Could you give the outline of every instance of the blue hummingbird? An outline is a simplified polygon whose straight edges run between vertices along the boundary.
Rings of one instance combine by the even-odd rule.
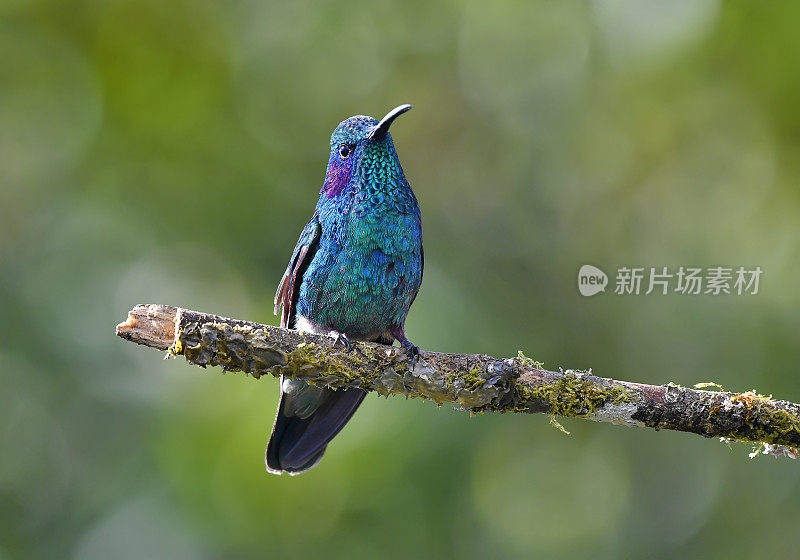
[[[421,285],[424,262],[420,210],[415,196],[405,176],[388,130],[394,120],[412,107],[407,104],[394,108],[380,121],[368,116],[353,116],[340,123],[331,135],[328,167],[315,212],[301,234],[275,295],[275,314],[281,313],[281,327],[334,336],[337,342],[350,349],[350,339],[391,344],[396,340],[416,359],[420,350],[406,337],[404,325],[406,317]],[[267,470],[272,473],[294,475],[307,471],[320,461],[328,444],[350,419],[367,394],[361,389],[335,390],[310,385],[302,381],[281,378],[278,410],[265,457]]]

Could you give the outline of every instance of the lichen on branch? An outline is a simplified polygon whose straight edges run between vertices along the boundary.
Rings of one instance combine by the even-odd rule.
[[[355,341],[350,352],[336,346],[332,338],[162,305],[139,305],[129,312],[128,320],[117,326],[117,334],[124,339],[186,357],[187,362],[203,367],[218,366],[227,371],[242,371],[258,379],[265,374],[295,378],[334,389],[359,388],[386,396],[395,394],[453,404],[472,413],[494,412],[541,413],[642,427],[677,430],[732,441],[757,443],[759,450],[778,456],[800,457],[800,405],[773,399],[753,392],[735,393],[686,388],[671,384],[656,386],[599,377],[587,372],[574,370],[550,371],[525,355],[499,359],[480,354],[454,354],[422,351],[412,370],[410,357],[401,348]]]

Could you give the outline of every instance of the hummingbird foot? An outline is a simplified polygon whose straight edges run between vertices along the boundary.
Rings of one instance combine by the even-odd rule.
[[[401,345],[411,357],[411,370],[413,371],[419,358],[420,352],[419,347],[410,342],[406,340],[406,342],[401,344]]]
[[[413,344],[407,337],[403,327],[401,327],[392,330],[392,334],[397,339],[401,346],[411,358],[411,370],[414,370],[420,355],[419,347]]]
[[[351,344],[348,337],[343,333],[333,330],[331,330],[328,335],[334,338],[334,347],[338,347],[343,348],[347,352],[351,352]]]

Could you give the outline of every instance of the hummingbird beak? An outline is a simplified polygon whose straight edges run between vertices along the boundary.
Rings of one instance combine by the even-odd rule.
[[[386,136],[389,128],[394,120],[400,115],[411,109],[413,105],[407,104],[403,104],[393,109],[383,117],[383,118],[373,129],[368,138],[379,140]]]

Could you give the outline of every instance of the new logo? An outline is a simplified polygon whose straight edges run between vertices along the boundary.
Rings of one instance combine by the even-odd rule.
[[[578,288],[582,296],[590,297],[600,292],[604,291],[608,283],[608,277],[603,271],[592,265],[586,264],[581,266],[578,272]]]

